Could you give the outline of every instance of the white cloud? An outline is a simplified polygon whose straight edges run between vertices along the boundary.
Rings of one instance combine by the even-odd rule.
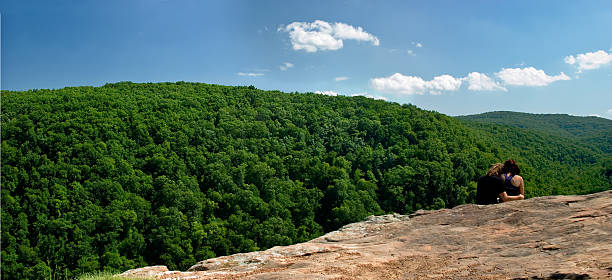
[[[288,32],[294,50],[304,50],[307,52],[313,52],[327,50],[337,50],[343,47],[343,40],[353,40],[370,42],[377,47],[380,42],[376,36],[364,31],[362,27],[355,27],[341,22],[329,23],[321,20],[317,20],[311,23],[305,22],[293,22],[286,26],[279,27],[278,31]]]
[[[316,91],[313,93],[324,95],[333,96],[337,96],[338,94],[337,92],[331,91]]]
[[[420,77],[416,76],[407,76],[397,73],[387,77],[374,78],[370,80],[370,85],[372,89],[379,91],[383,91],[410,95],[415,94],[421,95],[426,94],[439,95],[446,91],[455,91],[461,88],[464,81],[468,84],[467,89],[471,91],[509,91],[499,81],[483,73],[476,72],[472,72],[462,78],[457,78],[450,75],[442,75],[434,77],[432,80],[427,81]],[[524,86],[545,86],[555,81],[562,80],[571,80],[563,72],[555,76],[549,76],[543,70],[539,70],[532,67],[526,68],[504,68],[499,72],[494,74],[507,85]]]
[[[388,77],[375,78],[370,80],[371,87],[376,90],[381,91],[386,91],[410,95],[415,94],[421,95],[428,92],[428,93],[436,95],[441,93],[441,91],[453,91],[459,89],[462,83],[462,79],[456,78],[449,75],[443,75],[435,77],[429,81],[424,81],[421,77],[409,76],[405,76],[399,73],[396,73]]]
[[[565,56],[564,61],[566,63],[572,65],[576,63],[576,60],[574,56],[571,55],[566,57]]]
[[[468,73],[468,76],[463,79],[469,82],[468,90],[479,91],[497,91],[495,90],[507,91],[507,89],[502,86],[497,82],[493,80],[485,74],[476,72]]]
[[[421,48],[424,46],[420,43],[416,43],[416,47]]]
[[[382,100],[387,101],[387,98],[382,96],[377,96],[371,95],[366,92],[362,92],[364,93],[355,93],[350,96],[361,96],[377,100]]]
[[[416,55],[413,50],[407,50],[407,52],[409,55],[416,56]]]
[[[495,75],[500,78],[504,83],[508,85],[521,86],[545,86],[553,82],[561,80],[571,80],[571,78],[566,75],[562,72],[558,75],[554,76],[550,76],[546,74],[543,70],[539,70],[532,67],[525,68],[504,68],[499,72]]]
[[[612,108],[610,109],[609,109],[606,113],[610,115],[612,115]]]
[[[255,77],[262,76],[265,74],[261,73],[246,73],[240,72],[236,74],[240,75],[238,76],[242,76]]]
[[[337,77],[336,76],[335,81],[342,81],[350,79],[348,78],[350,77],[342,76],[341,77]]]
[[[370,33],[364,31],[362,27],[358,27],[356,28],[350,25],[343,23],[334,23],[334,37],[341,39],[363,41],[370,42],[377,47],[380,43],[378,38]]]
[[[288,62],[284,62],[286,63],[282,63],[284,64],[280,66],[279,67],[281,71],[285,71],[290,68],[294,67],[294,64]]]
[[[447,90],[451,91],[459,89],[462,83],[461,79],[458,79],[453,77],[449,75],[442,75],[440,76],[434,77],[434,79],[433,80],[428,82],[430,87],[436,90]]]
[[[575,56],[571,55],[564,58],[565,63],[572,65],[577,64],[579,72],[583,70],[590,70],[599,68],[604,65],[609,64],[612,60],[612,52],[608,54],[605,50],[601,50],[594,52],[588,52],[583,54],[579,54]]]

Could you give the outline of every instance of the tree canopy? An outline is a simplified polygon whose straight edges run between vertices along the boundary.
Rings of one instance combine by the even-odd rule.
[[[545,133],[569,139],[575,142],[579,142],[583,145],[592,146],[607,154],[612,154],[612,121],[610,120],[594,116],[584,117],[573,116],[564,114],[535,114],[501,111],[471,115],[458,117],[462,120],[486,123],[493,123],[500,124],[511,127],[525,128],[536,133]]]

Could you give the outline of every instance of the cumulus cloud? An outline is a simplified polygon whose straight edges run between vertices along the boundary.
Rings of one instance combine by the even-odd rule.
[[[280,66],[279,67],[281,71],[285,71],[290,68],[294,67],[294,64],[287,62],[284,63]]]
[[[409,55],[416,56],[416,55],[413,50],[409,50],[411,49],[407,50],[407,52]]]
[[[355,27],[341,22],[329,23],[321,20],[317,20],[311,23],[305,22],[293,22],[286,26],[279,27],[278,31],[288,32],[290,37],[291,43],[294,50],[303,50],[307,52],[314,52],[326,50],[337,50],[343,47],[343,40],[352,40],[370,42],[377,47],[380,43],[377,37],[363,30],[363,27]]]
[[[610,53],[603,50],[600,50],[595,52],[588,52],[583,54],[579,54],[575,56],[571,55],[564,58],[565,63],[572,65],[577,64],[579,72],[583,70],[590,70],[599,68],[604,65],[612,63],[612,52]]]
[[[416,94],[420,95],[427,94],[438,95],[445,91],[456,91],[466,82],[468,91],[509,91],[499,81],[483,73],[475,72],[471,72],[467,76],[460,78],[449,75],[442,75],[434,77],[432,80],[427,81],[420,77],[416,76],[408,76],[397,73],[387,77],[374,78],[370,80],[370,85],[373,90],[411,95]],[[497,78],[503,81],[504,85],[525,86],[545,86],[555,81],[564,80],[571,80],[563,72],[555,76],[549,76],[543,70],[539,70],[531,67],[525,68],[505,68],[494,74]]]
[[[342,81],[347,80],[350,78],[345,76],[339,76],[341,77],[337,77],[336,76],[335,81]]]
[[[261,73],[246,73],[240,72],[236,74],[240,75],[238,76],[242,76],[255,77],[262,76],[265,74]]]
[[[382,100],[387,101],[387,98],[382,96],[377,96],[371,95],[366,92],[362,92],[364,93],[355,93],[350,96],[362,96],[364,97],[373,99],[378,100]]]
[[[421,95],[427,93],[436,95],[441,93],[441,91],[453,91],[459,89],[463,80],[449,75],[442,75],[435,77],[429,81],[424,81],[421,77],[411,76],[406,76],[399,73],[396,73],[388,77],[375,78],[370,80],[370,84],[373,89],[381,91],[386,91],[410,95],[415,94]]]
[[[469,83],[468,90],[479,91],[495,91],[499,90],[504,91],[508,90],[502,86],[497,82],[492,79],[485,74],[476,72],[473,72],[468,74],[469,75],[463,79]]]
[[[532,67],[525,68],[504,68],[499,72],[495,75],[500,78],[506,85],[523,86],[546,86],[553,82],[561,80],[571,80],[571,78],[566,75],[562,72],[558,75],[554,76],[550,76],[546,74],[543,70],[539,70]]]
[[[324,95],[333,96],[337,96],[338,94],[337,92],[331,91],[316,91],[313,93]]]

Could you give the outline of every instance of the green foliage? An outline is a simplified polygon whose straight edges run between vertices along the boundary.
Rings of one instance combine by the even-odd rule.
[[[552,143],[536,132],[499,128],[485,124],[468,124],[469,128],[454,118],[404,105],[359,97],[328,96],[257,90],[253,87],[232,87],[185,82],[148,84],[123,82],[100,87],[82,87],[21,92],[2,91],[2,279],[56,279],[73,278],[84,273],[105,270],[119,271],[147,265],[164,264],[172,270],[185,269],[202,259],[306,241],[351,222],[359,221],[368,215],[395,212],[406,214],[422,208],[435,209],[473,202],[476,179],[494,162],[514,156],[523,167],[528,195],[595,191],[610,188],[611,160],[605,161],[596,148],[586,148],[558,136]],[[569,179],[561,184],[558,171]],[[509,148],[503,141],[515,143]]]
[[[612,121],[603,118],[591,116],[589,117],[580,117],[563,114],[534,114],[499,111],[458,117],[463,120],[488,123],[495,123],[508,126],[524,128],[541,133],[542,132],[571,139],[571,140],[580,142],[584,145],[593,146],[607,154],[612,154]]]

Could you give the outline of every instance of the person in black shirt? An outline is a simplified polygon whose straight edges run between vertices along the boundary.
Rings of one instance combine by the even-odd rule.
[[[500,174],[503,166],[503,164],[499,163],[493,165],[489,170],[485,176],[481,177],[478,181],[477,185],[476,204],[495,204],[501,202],[524,199],[524,195],[510,196],[505,192],[504,185],[503,174]]]

